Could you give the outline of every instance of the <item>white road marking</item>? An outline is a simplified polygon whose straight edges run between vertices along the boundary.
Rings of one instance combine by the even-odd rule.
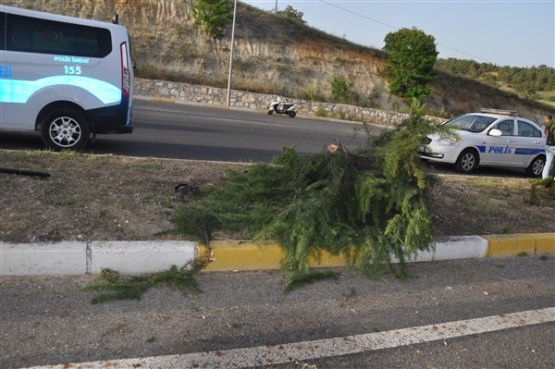
[[[414,327],[390,331],[284,344],[227,350],[143,358],[114,360],[46,366],[39,366],[28,369],[68,369],[72,368],[87,369],[113,368],[130,369],[138,368],[145,369],[211,368],[230,369],[267,365],[273,365],[290,363],[343,355],[355,354],[375,350],[391,348],[485,333],[551,322],[555,321],[555,307],[491,316],[487,317]]]

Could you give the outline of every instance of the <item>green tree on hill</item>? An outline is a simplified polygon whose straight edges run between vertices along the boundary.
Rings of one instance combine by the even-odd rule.
[[[506,86],[512,88],[522,97],[528,98],[536,96],[540,93],[545,92],[550,92],[555,90],[555,69],[544,65],[523,68],[506,66],[501,67],[490,63],[479,63],[473,60],[463,60],[451,58],[437,60],[434,68],[439,71],[445,72],[457,77],[474,79],[492,86],[497,87]]]
[[[225,34],[225,29],[229,20],[231,11],[228,0],[195,0],[191,7],[193,16],[195,20],[201,27],[202,31],[211,37],[216,38],[222,38]]]
[[[415,28],[410,29],[404,28],[386,35],[384,49],[388,54],[388,63],[386,69],[386,77],[389,83],[390,91],[394,94],[406,98],[413,98],[420,100],[427,96],[431,91],[426,85],[435,79],[433,70],[438,54],[435,44],[435,38]]]
[[[297,10],[292,7],[292,6],[288,5],[283,11],[277,11],[276,14],[298,21],[306,25],[306,21],[303,20],[304,13]]]

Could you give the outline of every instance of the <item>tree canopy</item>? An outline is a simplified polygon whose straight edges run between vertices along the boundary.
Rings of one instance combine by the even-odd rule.
[[[420,100],[427,96],[431,91],[426,85],[434,79],[433,69],[438,55],[435,44],[435,38],[415,28],[409,29],[405,27],[395,32],[388,33],[385,38],[385,44],[384,49],[388,54],[388,63],[386,68],[386,72],[391,92],[396,95],[406,98],[413,98]]]
[[[450,58],[446,59],[439,59],[436,63],[435,68],[439,71],[445,72],[458,77],[474,79],[486,84],[496,87],[506,86],[514,89],[520,96],[528,98],[535,97],[539,92],[555,91],[555,69],[544,65],[523,68],[523,67],[498,66],[491,63],[479,63],[473,60],[466,60]]]
[[[216,38],[222,38],[225,34],[225,29],[229,20],[231,11],[228,0],[195,0],[191,7],[194,19],[200,24],[202,31],[211,37]]]
[[[387,131],[376,137],[369,137],[369,145],[350,152],[339,142],[332,144],[322,154],[300,155],[293,148],[284,149],[283,153],[274,159],[273,164],[255,164],[245,172],[229,172],[229,182],[222,187],[200,191],[200,196],[191,196],[184,207],[178,210],[173,220],[178,232],[196,237],[208,245],[215,231],[225,230],[239,232],[241,238],[276,241],[284,250],[283,266],[291,284],[311,276],[310,258],[319,258],[324,250],[333,255],[342,255],[348,263],[364,273],[376,272],[387,266],[403,276],[405,264],[417,251],[428,249],[432,240],[431,220],[428,208],[428,192],[432,185],[432,179],[424,171],[416,150],[426,135],[439,129],[424,119],[422,107],[413,104],[411,115],[393,131]],[[399,261],[398,268],[393,265],[394,261]]]
[[[307,22],[303,20],[304,13],[299,11],[295,9],[290,5],[289,5],[282,11],[277,11],[276,14],[295,20],[300,22],[304,24]]]

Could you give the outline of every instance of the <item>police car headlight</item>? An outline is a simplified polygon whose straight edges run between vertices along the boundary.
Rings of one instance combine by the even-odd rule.
[[[448,137],[450,138],[446,138],[438,140],[437,144],[444,146],[450,146],[454,145],[461,140],[457,137]]]

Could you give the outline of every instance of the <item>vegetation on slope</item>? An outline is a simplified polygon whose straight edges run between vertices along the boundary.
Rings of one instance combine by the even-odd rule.
[[[512,89],[522,97],[539,100],[544,96],[547,101],[555,102],[555,70],[544,65],[524,68],[505,66],[500,67],[491,63],[481,63],[471,60],[462,60],[451,58],[437,60],[436,69],[450,74],[457,77],[471,79],[495,88],[500,88],[508,90]]]

